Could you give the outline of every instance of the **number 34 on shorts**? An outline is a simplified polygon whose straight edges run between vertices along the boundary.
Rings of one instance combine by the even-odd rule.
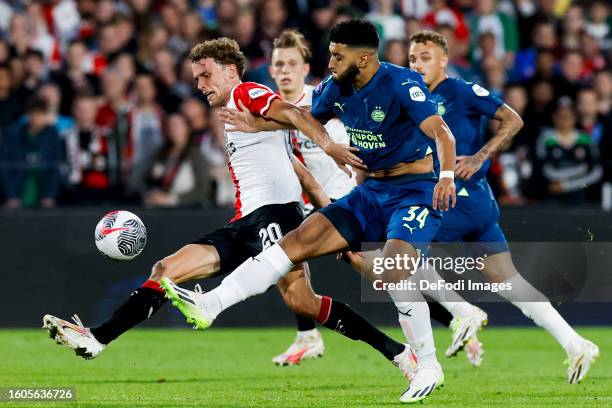
[[[417,228],[423,229],[428,215],[429,215],[429,209],[418,206],[411,206],[408,211],[408,215],[402,218],[404,222],[403,226],[409,229],[411,233]],[[416,223],[412,223],[413,220]]]

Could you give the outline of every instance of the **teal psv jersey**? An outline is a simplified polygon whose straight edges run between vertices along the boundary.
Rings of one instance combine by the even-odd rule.
[[[379,69],[367,84],[358,91],[351,87],[346,89],[333,81],[331,76],[324,80],[313,92],[312,113],[315,117],[326,120],[336,117],[342,121],[350,138],[351,145],[360,149],[358,155],[371,170],[387,169],[401,162],[411,162],[425,157],[431,140],[419,129],[419,125],[428,117],[437,114],[436,105],[432,100],[420,74],[406,68],[387,63],[381,63]]]

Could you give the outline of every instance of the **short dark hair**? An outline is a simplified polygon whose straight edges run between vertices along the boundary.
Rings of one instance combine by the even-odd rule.
[[[438,46],[443,50],[445,54],[448,54],[448,44],[446,39],[439,33],[429,30],[421,30],[414,34],[410,38],[409,43],[420,43],[424,44],[430,42]]]
[[[192,63],[198,63],[201,59],[212,58],[218,64],[226,65],[235,64],[239,77],[242,77],[246,68],[247,60],[236,41],[226,37],[222,37],[216,39],[203,42],[196,45],[191,49],[189,56]]]
[[[309,63],[311,61],[312,55],[307,42],[303,34],[296,30],[286,30],[281,33],[279,37],[274,40],[273,45],[273,49],[277,49],[296,48],[302,57],[305,63]]]
[[[379,45],[379,37],[375,27],[371,22],[363,19],[351,19],[337,24],[331,29],[329,38],[330,42],[344,44],[350,47],[361,47],[378,49]]]
[[[49,105],[46,99],[39,96],[35,96],[27,101],[26,106],[26,114],[39,113],[47,113],[49,110]]]

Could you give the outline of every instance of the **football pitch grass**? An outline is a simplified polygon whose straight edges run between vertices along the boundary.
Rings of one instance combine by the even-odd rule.
[[[398,399],[405,386],[405,381],[397,369],[366,345],[350,341],[326,329],[322,330],[326,344],[326,352],[323,358],[304,362],[301,366],[275,367],[270,359],[286,347],[294,335],[293,329],[227,329],[213,328],[201,333],[187,329],[139,329],[125,334],[94,360],[84,361],[67,348],[55,345],[43,330],[0,330],[0,387],[74,387],[77,401],[70,403],[40,402],[0,402],[0,406],[145,407],[363,407],[400,406]],[[469,365],[463,353],[453,359],[444,358],[443,353],[451,338],[447,329],[435,329],[439,357],[445,370],[445,386],[417,406],[444,407],[612,407],[612,328],[583,328],[579,332],[599,344],[601,355],[587,379],[578,385],[567,385],[565,376],[564,353],[547,333],[537,328],[487,328],[479,336],[486,350],[484,365],[476,370]],[[386,329],[396,339],[402,339],[400,329]]]

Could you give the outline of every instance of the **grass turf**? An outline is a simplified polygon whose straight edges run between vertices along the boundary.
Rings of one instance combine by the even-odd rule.
[[[0,403],[5,406],[152,407],[243,407],[250,406],[273,407],[400,406],[397,399],[406,386],[398,370],[366,345],[353,342],[327,330],[323,331],[327,349],[324,357],[298,366],[277,368],[271,362],[271,358],[286,347],[294,334],[292,329],[213,329],[203,332],[188,330],[134,330],[124,335],[93,361],[84,361],[67,348],[54,345],[43,330],[0,330],[0,387],[76,387],[77,402],[62,405],[54,402]],[[486,350],[483,367],[472,369],[463,354],[453,359],[443,358],[443,352],[451,339],[447,329],[435,329],[439,357],[445,370],[445,387],[433,393],[423,404],[432,407],[526,407],[599,407],[612,406],[612,366],[608,351],[612,346],[612,328],[585,328],[579,332],[599,344],[601,357],[585,381],[577,386],[565,384],[564,353],[547,333],[535,328],[489,329],[479,333]],[[388,329],[388,333],[399,339],[400,330]]]

